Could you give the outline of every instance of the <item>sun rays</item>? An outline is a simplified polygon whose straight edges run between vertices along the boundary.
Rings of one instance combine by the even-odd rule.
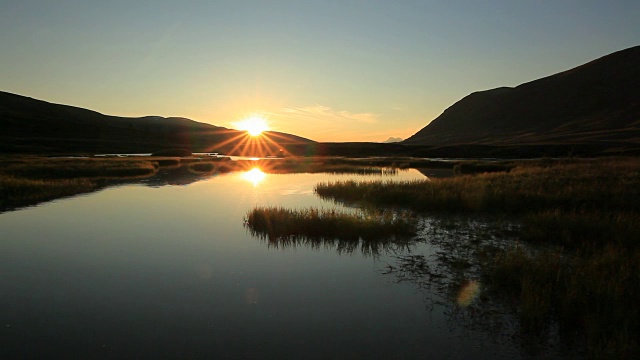
[[[238,122],[232,124],[239,130],[246,131],[250,135],[255,137],[261,135],[265,131],[269,130],[269,126],[267,120],[260,116],[255,115],[247,118]]]
[[[227,155],[240,156],[269,157],[282,157],[294,155],[286,149],[286,145],[291,145],[291,139],[283,135],[269,131],[264,131],[257,135],[253,136],[247,131],[227,130],[222,135],[230,135],[226,140],[210,145],[205,152],[220,152]]]

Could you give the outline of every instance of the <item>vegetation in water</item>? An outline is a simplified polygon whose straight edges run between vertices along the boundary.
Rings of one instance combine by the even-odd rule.
[[[448,178],[416,181],[402,183],[373,181],[344,181],[318,184],[314,191],[321,197],[351,204],[392,207],[400,207],[416,211],[499,213],[516,213],[520,214],[558,209],[562,211],[588,211],[595,210],[640,212],[640,200],[640,197],[640,177],[639,164],[635,161],[627,160],[611,161],[602,160],[598,161],[553,166],[523,165],[515,168],[508,173],[486,173]]]
[[[246,214],[245,224],[253,235],[266,239],[270,245],[278,247],[295,246],[300,244],[309,245],[315,248],[322,246],[334,246],[340,251],[350,252],[359,247],[366,253],[378,253],[380,248],[394,244],[407,243],[416,232],[416,219],[405,213],[368,213],[360,212],[348,213],[333,209],[316,209],[312,208],[295,210],[278,207],[255,207]]]
[[[514,236],[528,243],[547,244],[547,250],[532,250],[523,244],[506,249],[478,249],[478,261],[483,262],[482,275],[487,293],[516,306],[522,335],[539,338],[576,337],[586,344],[587,356],[593,358],[637,358],[639,351],[640,313],[637,305],[640,301],[640,162],[636,159],[601,159],[586,161],[540,161],[523,163],[507,172],[402,183],[353,181],[318,184],[315,190],[320,196],[344,203],[379,208],[391,207],[423,212],[515,215],[521,225]],[[404,267],[428,275],[423,269],[412,265],[423,263],[413,260]],[[453,265],[461,258],[447,259]]]

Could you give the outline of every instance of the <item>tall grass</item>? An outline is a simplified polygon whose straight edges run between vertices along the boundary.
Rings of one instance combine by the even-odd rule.
[[[637,304],[640,299],[640,251],[636,249],[631,250],[616,246],[606,246],[597,253],[581,254],[565,254],[555,251],[546,251],[536,254],[530,254],[520,248],[516,248],[498,253],[485,277],[487,283],[495,293],[519,304],[520,326],[526,334],[551,334],[550,323],[558,323],[562,336],[581,335],[585,340],[590,358],[635,359],[639,352],[638,335],[640,331],[640,309]]]
[[[538,252],[526,251],[521,247],[509,250],[496,250],[484,270],[485,282],[493,294],[517,305],[521,328],[524,334],[545,337],[554,337],[554,324],[559,326],[561,336],[573,334],[584,339],[590,358],[632,359],[640,356],[638,340],[640,336],[640,241],[640,161],[636,159],[601,159],[588,161],[539,161],[522,163],[507,173],[487,173],[478,175],[402,183],[350,181],[318,184],[314,190],[322,197],[345,203],[379,208],[392,207],[428,212],[500,213],[517,216],[521,222],[518,238],[528,242],[561,245],[564,249]]]
[[[41,180],[27,179],[4,175],[0,175],[0,209],[10,207],[21,206],[54,199],[58,198],[92,191],[97,187],[95,183],[88,179],[47,179]]]
[[[158,163],[144,160],[114,158],[110,159],[21,157],[5,158],[0,160],[0,209],[4,209],[28,205],[61,197],[88,192],[100,188],[99,184],[106,180],[135,179],[149,177],[155,174],[159,167]]]
[[[154,175],[159,164],[144,160],[122,159],[59,159],[35,158],[14,162],[9,164],[0,172],[14,176],[33,179],[57,179],[111,177],[142,177]]]
[[[631,199],[640,200],[640,173],[638,164],[631,162],[597,162],[584,164],[571,164],[547,167],[533,166],[520,166],[507,173],[490,173],[449,178],[417,181],[401,183],[373,181],[347,181],[317,184],[314,191],[321,197],[347,203],[356,203],[364,205],[401,207],[417,211],[487,212],[496,213],[527,213],[552,209],[569,210],[573,211],[604,210],[640,211],[640,201],[630,201]]]
[[[270,245],[278,247],[296,246],[302,244],[317,248],[321,246],[334,247],[340,252],[351,252],[360,247],[364,253],[377,254],[383,249],[393,244],[405,243],[415,234],[416,228],[415,218],[402,214],[388,212],[375,214],[359,212],[355,213],[348,213],[332,209],[314,209],[314,208],[295,210],[278,207],[256,207],[248,212],[245,219],[245,224],[250,230],[253,235],[267,240]]]

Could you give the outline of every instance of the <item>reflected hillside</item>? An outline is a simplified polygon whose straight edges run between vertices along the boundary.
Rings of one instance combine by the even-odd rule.
[[[243,158],[232,160],[227,157],[203,156],[174,157],[140,156],[84,157],[68,157],[8,156],[0,159],[0,211],[7,211],[64,197],[87,193],[114,186],[137,184],[153,187],[173,185],[186,185],[231,172],[246,172],[251,182],[258,183],[260,175],[273,174],[317,173],[393,176],[398,174],[399,169],[389,166],[373,166],[364,162],[356,163],[349,163],[340,158],[291,157],[287,158]]]

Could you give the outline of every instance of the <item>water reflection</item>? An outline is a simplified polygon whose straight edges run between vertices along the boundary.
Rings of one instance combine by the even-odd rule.
[[[293,249],[300,248],[308,248],[313,250],[326,249],[334,250],[339,254],[343,255],[348,254],[360,253],[364,256],[379,256],[385,254],[402,252],[407,250],[414,242],[410,240],[400,241],[395,241],[390,238],[385,241],[348,240],[336,238],[295,236],[285,237],[270,237],[263,233],[251,231],[252,235],[256,237],[266,244],[268,248],[279,249],[284,249],[289,248]]]
[[[472,280],[463,284],[463,285],[458,293],[457,300],[457,304],[462,307],[467,307],[478,297],[480,289],[480,285],[478,281]]]
[[[374,270],[389,260],[390,256],[425,253],[425,264],[433,268],[426,245],[409,243],[348,241],[324,238],[251,239],[239,219],[255,204],[273,203],[288,207],[328,206],[310,192],[318,181],[347,179],[347,175],[308,174],[264,176],[256,192],[238,174],[229,176],[195,175],[184,169],[165,170],[148,186],[126,186],[19,212],[0,214],[2,237],[0,244],[0,288],[7,289],[0,302],[6,313],[9,358],[40,357],[99,357],[92,344],[106,344],[109,358],[164,357],[168,353],[185,358],[304,358],[312,354],[316,358],[415,358],[427,356],[435,358],[475,358],[505,353],[502,345],[478,350],[472,339],[458,340],[438,327],[446,320],[437,312],[425,322],[423,298],[415,295],[411,284],[392,286]],[[453,303],[450,318],[473,314],[479,303],[476,299],[465,309]],[[424,178],[416,170],[398,172],[393,180],[410,180]],[[162,186],[168,184],[184,184],[207,179],[195,186]],[[375,256],[371,258],[339,256],[335,253]],[[269,251],[273,248],[296,248],[296,251]],[[459,240],[459,232],[443,238]],[[258,194],[250,200],[242,197],[249,193]],[[420,236],[428,239],[428,231]]]
[[[266,178],[266,175],[260,168],[256,167],[248,171],[244,172],[241,176],[241,178],[253,184],[254,188]]]

